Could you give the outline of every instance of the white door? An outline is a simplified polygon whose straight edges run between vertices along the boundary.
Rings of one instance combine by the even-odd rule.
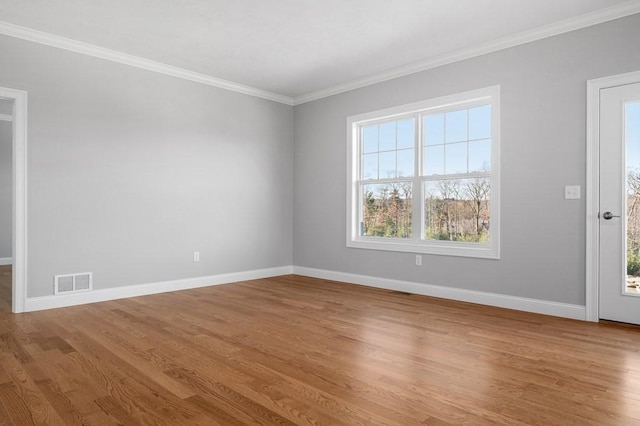
[[[640,82],[600,90],[600,180],[599,231],[600,235],[599,260],[600,264],[599,289],[599,318],[635,324],[640,324]]]

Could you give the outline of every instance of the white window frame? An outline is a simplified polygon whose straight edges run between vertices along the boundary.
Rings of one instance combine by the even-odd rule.
[[[500,257],[500,85],[485,88],[352,116],[347,118],[348,135],[347,164],[347,247],[391,251],[496,259]],[[489,200],[491,216],[490,239],[489,243],[478,243],[423,239],[424,229],[424,175],[413,176],[413,230],[411,238],[389,238],[360,236],[359,223],[361,199],[359,183],[360,169],[360,127],[369,123],[398,118],[412,114],[435,113],[467,108],[483,104],[492,104],[492,147],[490,181],[491,195]],[[422,170],[422,135],[416,131],[415,142],[416,171]],[[459,175],[442,175],[442,179],[475,177],[472,173]]]

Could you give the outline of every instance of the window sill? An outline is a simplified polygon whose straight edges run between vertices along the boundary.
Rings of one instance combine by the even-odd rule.
[[[426,243],[418,243],[400,240],[379,241],[371,239],[353,239],[347,241],[347,247],[354,248],[388,251],[407,252],[411,253],[478,258],[493,259],[497,260],[500,259],[499,247],[494,245],[461,243],[446,241],[437,241]]]

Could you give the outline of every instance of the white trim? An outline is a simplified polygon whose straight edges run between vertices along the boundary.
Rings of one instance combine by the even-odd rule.
[[[379,83],[453,63],[506,49],[550,37],[632,15],[640,12],[640,0],[633,0],[612,7],[596,11],[509,36],[473,47],[447,53],[381,73],[298,96],[293,98],[293,106],[298,105]]]
[[[104,48],[98,46],[13,24],[6,22],[0,21],[0,34],[46,45],[135,67],[146,70],[179,78],[223,89],[240,93],[289,105],[293,105],[293,99],[290,97],[207,75],[132,55]]]
[[[391,290],[400,291],[429,296],[485,305],[579,320],[585,320],[586,311],[585,306],[505,295],[478,291],[455,288],[375,277],[347,273],[294,266],[292,273],[305,276],[350,283]]]
[[[500,85],[489,87],[365,113],[347,117],[347,177],[346,246],[352,248],[380,250],[492,259],[500,259]],[[443,175],[442,179],[486,177],[491,181],[490,209],[491,213],[491,237],[489,243],[471,243],[448,241],[434,241],[422,239],[422,207],[414,208],[414,213],[421,220],[414,220],[413,237],[404,239],[365,237],[360,235],[361,199],[361,184],[406,181],[411,180],[414,188],[413,193],[421,195],[414,197],[414,207],[423,205],[423,183],[429,180],[435,180],[430,176],[423,176],[420,171],[419,162],[422,146],[420,131],[415,132],[416,172],[414,177],[406,178],[360,180],[360,129],[362,125],[396,119],[413,117],[416,122],[416,128],[420,129],[421,114],[471,108],[475,106],[490,104],[492,109],[492,144],[491,171],[487,173],[467,173],[456,175]]]
[[[13,110],[12,115],[14,120],[13,131],[13,162],[12,215],[12,249],[13,259],[12,282],[12,311],[15,313],[24,312],[27,288],[27,152],[27,92],[13,89],[0,87],[0,99],[13,101]]]
[[[599,202],[599,159],[600,131],[599,127],[600,105],[600,91],[603,89],[640,82],[640,71],[636,71],[587,81],[587,127],[586,132],[587,140],[586,163],[587,167],[586,174],[586,188],[585,192],[586,202],[586,275],[585,285],[586,289],[586,320],[598,322],[599,318],[599,232],[598,222]]]
[[[0,114],[0,121],[6,121],[10,122],[14,120],[13,119],[12,115],[6,114]]]
[[[284,266],[271,268],[216,275],[160,282],[101,289],[61,295],[30,298],[26,299],[26,308],[27,312],[86,304],[163,293],[237,282],[291,274],[293,270],[291,266]]]
[[[504,295],[477,291],[375,277],[296,266],[279,267],[202,277],[110,288],[62,295],[30,298],[26,300],[26,312],[66,307],[155,294],[184,290],[292,274],[331,280],[448,299],[529,312],[581,320],[585,319],[585,306]]]
[[[0,258],[0,266],[8,265],[12,265],[13,263],[13,259],[10,257],[6,257],[8,258]]]
[[[401,77],[520,45],[632,15],[640,12],[640,0],[631,0],[624,3],[519,33],[473,47],[447,53],[384,72],[294,97],[279,94],[188,70],[59,36],[6,22],[0,21],[0,34],[112,61],[163,74],[257,97],[293,106]]]

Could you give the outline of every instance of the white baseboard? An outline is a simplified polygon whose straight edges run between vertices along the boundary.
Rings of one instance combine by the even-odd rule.
[[[12,265],[13,263],[13,259],[10,257],[6,258],[0,258],[0,266],[7,265]]]
[[[586,321],[586,307],[577,305],[463,289],[354,274],[296,266],[284,266],[272,268],[209,276],[95,290],[64,295],[38,297],[26,299],[25,312],[65,307],[106,301],[211,286],[249,280],[273,277],[282,275],[295,274],[311,277],[331,280],[448,299],[537,313]]]
[[[548,315],[580,320],[586,320],[586,307],[584,306],[527,298],[470,290],[404,281],[367,276],[347,273],[294,266],[293,273],[295,274],[317,278],[339,281],[392,290],[473,303]]]
[[[119,287],[81,292],[63,295],[26,298],[25,312],[35,311],[79,305],[161,293],[197,288],[243,281],[291,274],[294,269],[290,266],[279,267],[200,277]]]

